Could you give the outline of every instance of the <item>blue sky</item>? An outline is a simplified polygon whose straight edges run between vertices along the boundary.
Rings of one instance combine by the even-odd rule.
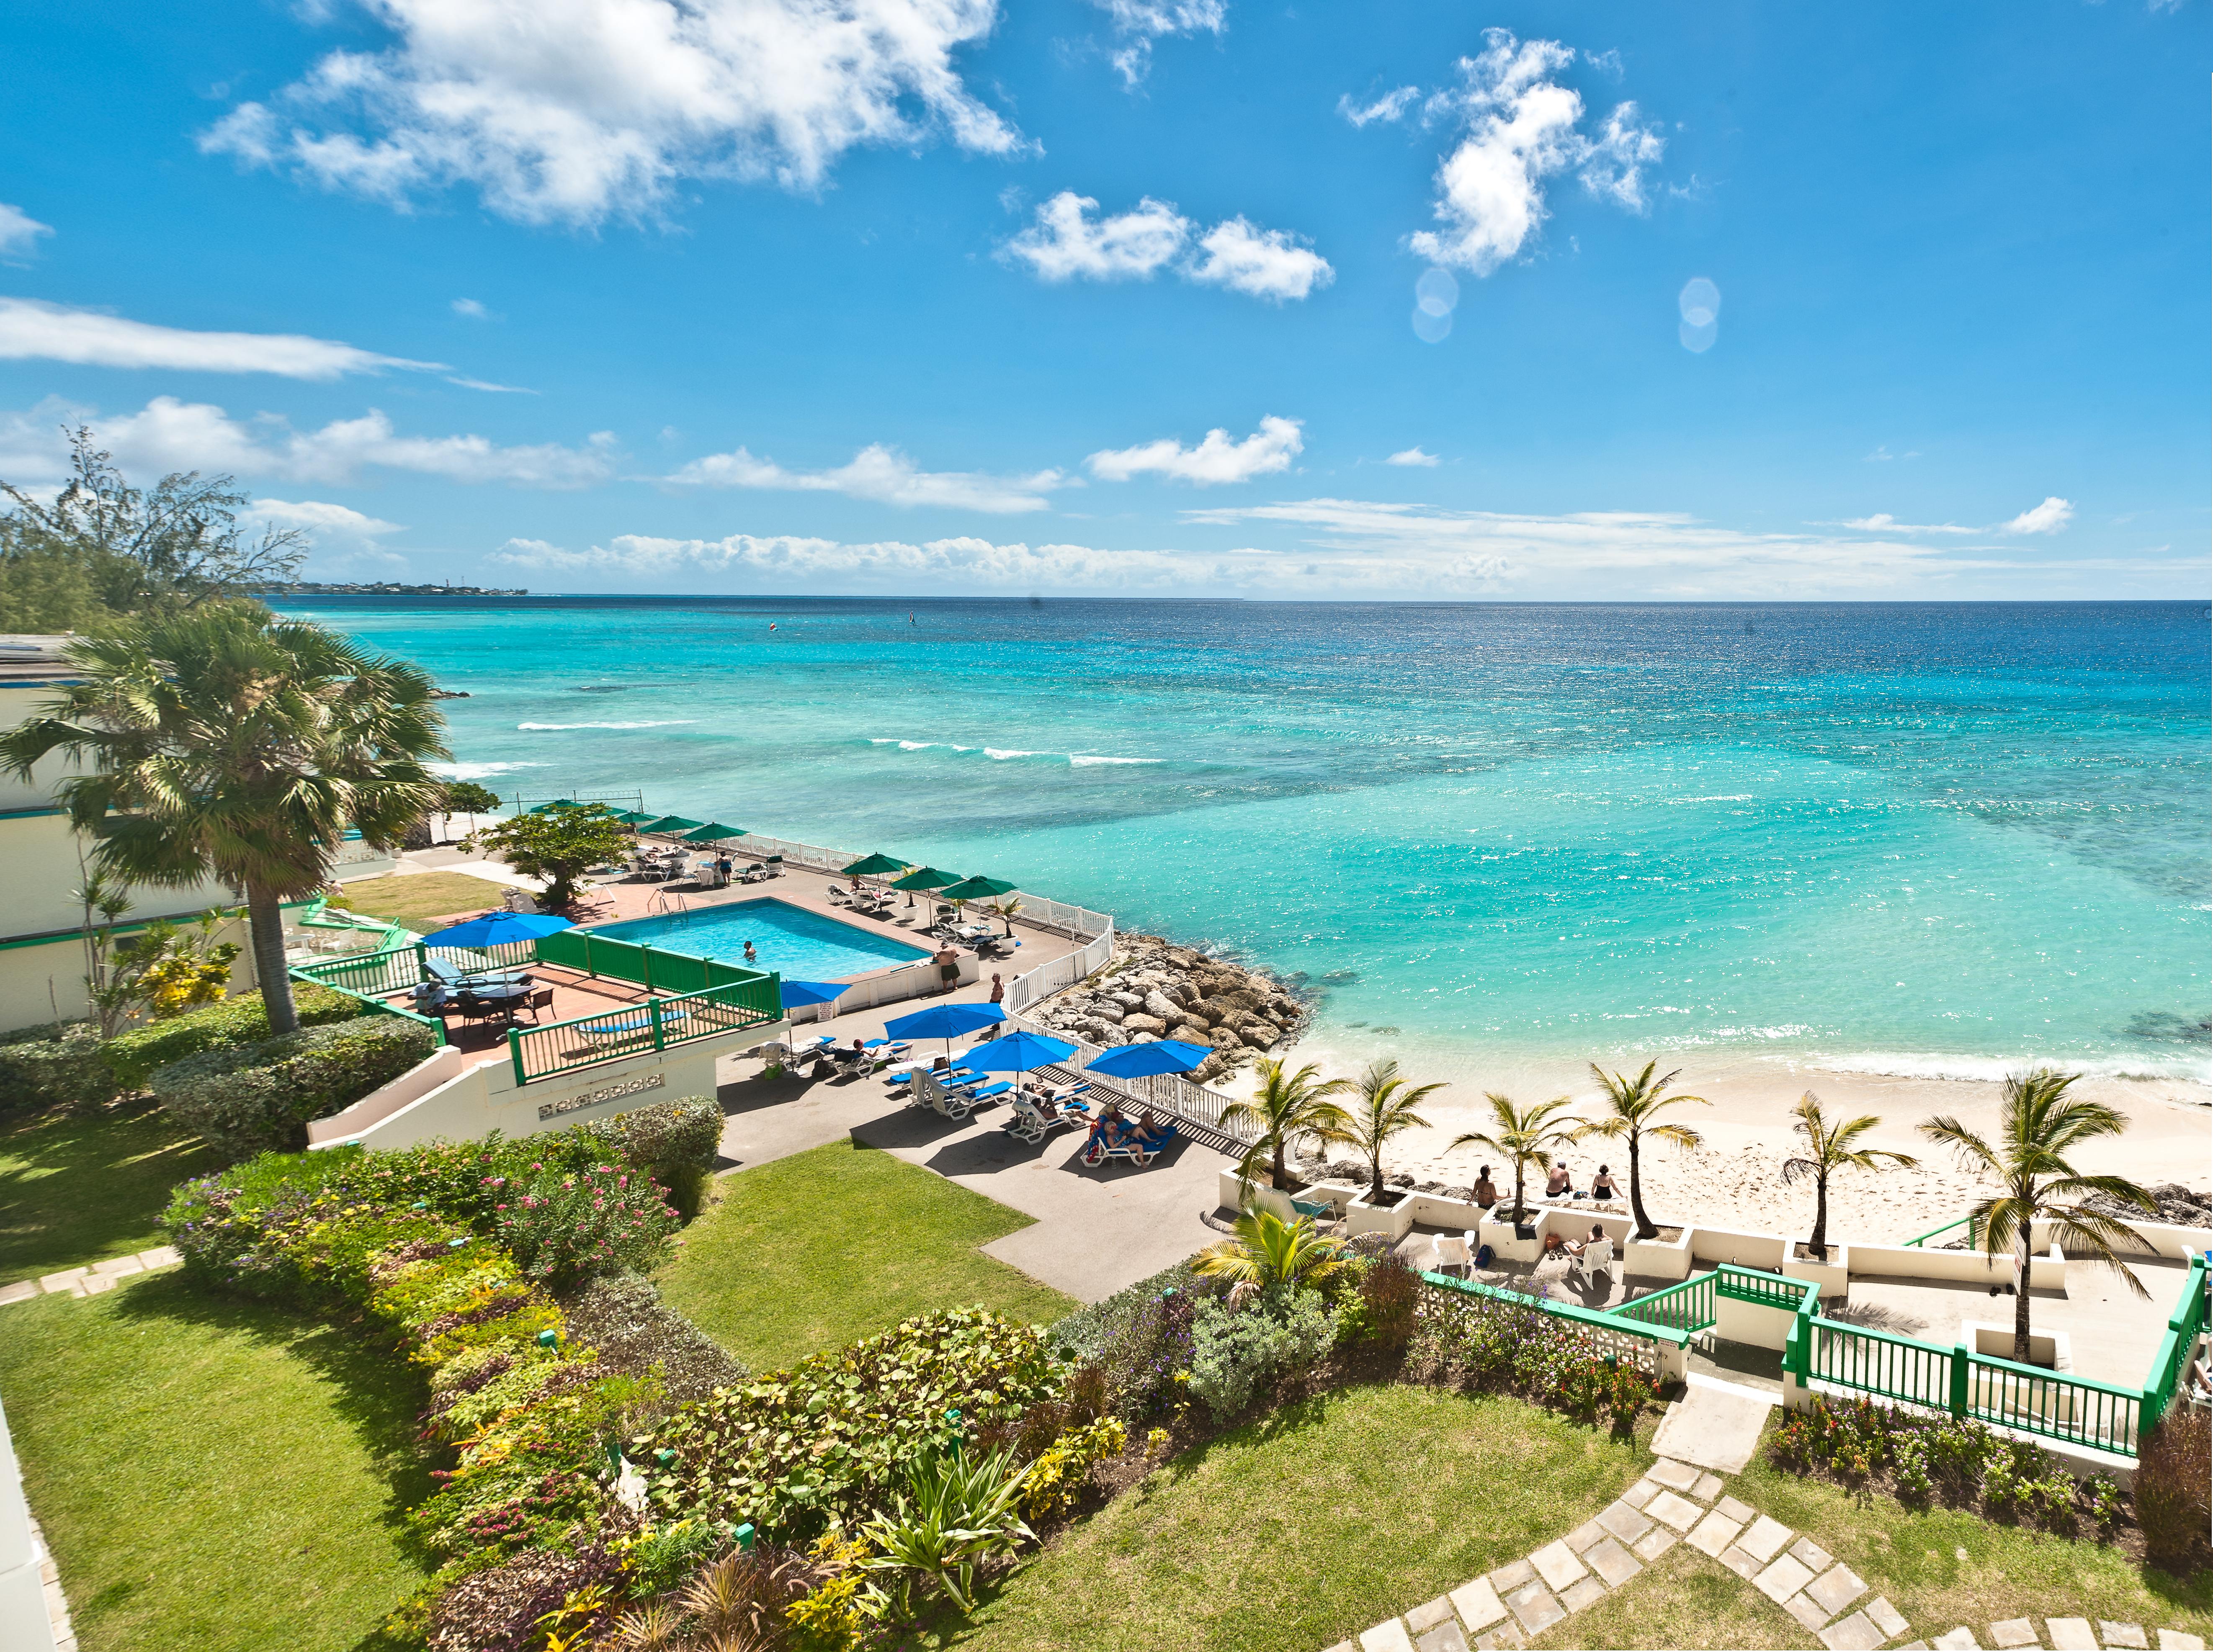
[[[103,9],[25,0],[0,17],[0,478],[51,485],[64,423],[89,422],[135,478],[185,467],[235,473],[270,520],[314,532],[312,574],[613,590],[1644,598],[2201,596],[2208,590],[2207,7],[2203,0],[1870,5],[1256,3],[1254,0],[842,0],[837,10],[778,0],[398,0]]]

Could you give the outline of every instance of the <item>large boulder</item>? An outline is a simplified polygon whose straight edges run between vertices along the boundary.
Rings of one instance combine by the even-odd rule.
[[[1123,1006],[1102,997],[1088,1006],[1088,1013],[1095,1019],[1119,1026],[1125,1021],[1127,1012]]]
[[[1164,1019],[1143,1013],[1131,1013],[1124,1017],[1121,1029],[1127,1033],[1148,1033],[1157,1036],[1165,1031],[1167,1024]]]
[[[1212,1025],[1204,1016],[1186,1010],[1180,1018],[1180,1025],[1192,1033],[1203,1036],[1212,1031]]]
[[[1155,989],[1147,994],[1143,1005],[1144,1013],[1161,1020],[1164,1025],[1180,1020],[1186,1007],[1161,990]]]
[[[1145,1001],[1142,994],[1125,989],[1114,991],[1106,995],[1126,1010],[1140,1010],[1143,1009]]]
[[[1256,1050],[1264,1050],[1271,1046],[1281,1034],[1277,1029],[1259,1024],[1253,1024],[1240,1030],[1240,1036],[1245,1044]]]

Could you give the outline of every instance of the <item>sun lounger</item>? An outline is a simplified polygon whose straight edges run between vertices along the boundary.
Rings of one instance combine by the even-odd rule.
[[[1003,1127],[1018,1139],[1032,1143],[1042,1142],[1053,1129],[1088,1124],[1088,1116],[1078,1101],[1063,1106],[1050,1097],[1039,1097],[1032,1092],[1019,1089],[1011,1099],[1012,1117]]]
[[[1174,1142],[1180,1132],[1174,1121],[1163,1121],[1155,1131],[1149,1135],[1133,1127],[1109,1141],[1105,1133],[1105,1120],[1093,1125],[1092,1134],[1080,1158],[1086,1166],[1097,1167],[1112,1159],[1126,1159],[1143,1167]]]
[[[426,978],[450,989],[457,991],[479,983],[508,985],[521,984],[528,979],[529,967],[525,966],[470,972],[426,952],[422,960]]]

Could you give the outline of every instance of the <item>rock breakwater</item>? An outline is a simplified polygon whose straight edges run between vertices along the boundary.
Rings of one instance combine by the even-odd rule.
[[[1113,959],[1099,973],[1045,1002],[1028,1017],[1044,1026],[1106,1047],[1167,1037],[1212,1045],[1215,1052],[1191,1076],[1199,1082],[1207,1082],[1265,1052],[1281,1052],[1295,1042],[1309,1018],[1309,1009],[1289,985],[1266,972],[1208,954],[1154,936],[1118,930]]]

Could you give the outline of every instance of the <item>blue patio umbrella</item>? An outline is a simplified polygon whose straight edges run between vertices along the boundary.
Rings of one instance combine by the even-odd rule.
[[[948,1041],[955,1036],[961,1036],[1001,1022],[1005,1015],[998,1005],[989,1003],[956,1003],[939,1005],[886,1022],[886,1034],[895,1039],[936,1037]]]
[[[1215,1052],[1211,1046],[1180,1040],[1163,1039],[1130,1044],[1106,1050],[1089,1063],[1086,1070],[1108,1077],[1130,1078],[1187,1072],[1197,1067]]]
[[[519,913],[502,911],[490,913],[422,937],[422,944],[454,948],[481,949],[537,939],[573,927],[572,920],[553,915]]]
[[[973,1048],[965,1058],[967,1064],[977,1070],[1026,1072],[1035,1067],[1064,1060],[1075,1053],[1076,1046],[1072,1043],[1024,1031],[1018,1032]]]
[[[787,1011],[792,1009],[833,1003],[850,989],[849,984],[814,982],[787,979],[780,981],[779,987],[782,1006]]]

